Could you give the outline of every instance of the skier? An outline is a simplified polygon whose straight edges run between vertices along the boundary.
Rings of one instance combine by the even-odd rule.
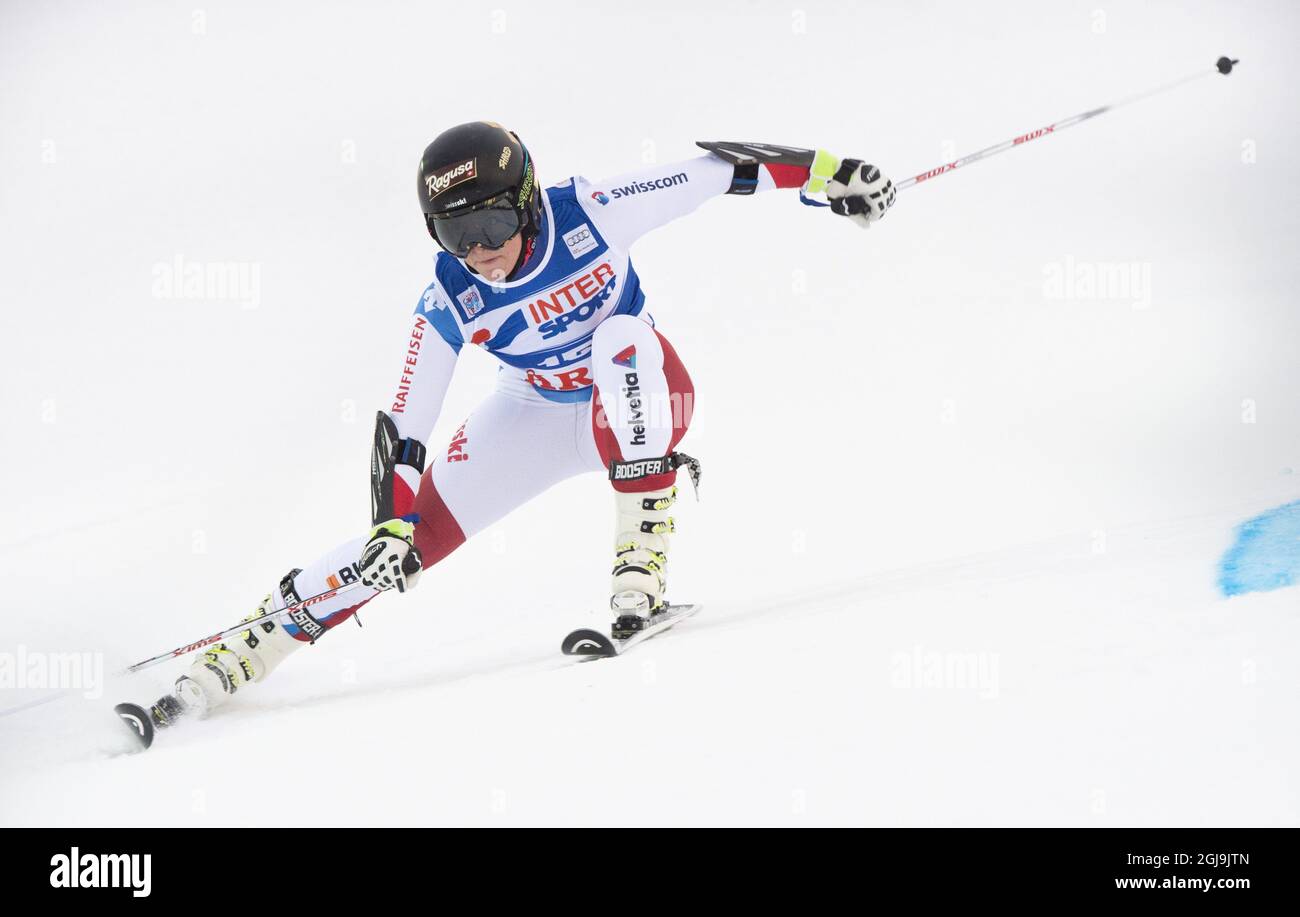
[[[443,250],[414,313],[393,398],[377,418],[372,466],[372,531],[285,575],[247,620],[250,629],[198,653],[173,690],[149,710],[155,726],[166,727],[182,714],[207,713],[246,685],[266,678],[289,654],[351,617],[380,591],[410,591],[426,571],[468,539],[554,484],[583,472],[604,471],[612,484],[616,513],[611,599],[613,639],[628,638],[663,612],[677,468],[684,464],[698,482],[699,463],[675,449],[689,425],[695,391],[685,367],[650,315],[627,249],[646,233],[692,211],[714,196],[796,187],[807,204],[823,193],[832,212],[866,227],[882,217],[895,200],[894,186],[875,167],[815,150],[747,143],[699,143],[708,155],[593,183],[580,176],[540,189],[534,162],[517,135],[490,121],[451,127],[426,147],[418,169],[418,193],[428,232]],[[495,390],[469,415],[445,449],[426,449],[459,354],[468,346],[484,348],[501,362]],[[362,585],[281,616],[273,613],[358,580]]]

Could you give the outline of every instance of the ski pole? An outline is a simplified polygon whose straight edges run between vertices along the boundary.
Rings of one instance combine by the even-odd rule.
[[[307,607],[332,598],[363,585],[359,579],[352,582],[307,598],[294,605],[290,605],[259,618],[242,621],[238,624],[218,633],[128,666],[124,674],[134,673],[157,664],[221,641],[239,632],[249,629],[257,624],[286,614],[291,616]]]
[[[1201,70],[1172,82],[1154,88],[1114,103],[1077,114],[959,158],[898,182],[895,187],[899,190],[908,188],[961,167],[995,155],[1041,137],[1049,135],[1125,105],[1162,93],[1215,72],[1227,75],[1239,61],[1225,56],[1218,59],[1213,69]]]

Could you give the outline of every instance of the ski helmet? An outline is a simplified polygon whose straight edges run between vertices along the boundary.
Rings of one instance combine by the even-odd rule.
[[[476,243],[493,250],[501,247],[517,234],[523,233],[526,252],[541,227],[541,204],[531,156],[516,135],[494,122],[481,121],[462,124],[442,132],[424,151],[418,171],[418,193],[429,233],[442,248],[459,258],[465,258]]]

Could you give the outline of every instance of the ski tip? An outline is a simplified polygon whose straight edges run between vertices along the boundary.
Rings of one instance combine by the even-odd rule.
[[[114,706],[114,711],[124,724],[125,723],[141,744],[141,749],[148,749],[153,742],[155,730],[152,718],[146,709],[138,705],[130,703],[121,703]]]
[[[597,631],[588,629],[580,629],[572,632],[566,636],[562,642],[561,650],[564,655],[595,656],[612,656],[617,655],[617,650],[609,637]]]

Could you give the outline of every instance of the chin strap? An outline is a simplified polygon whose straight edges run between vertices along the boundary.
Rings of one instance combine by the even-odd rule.
[[[515,265],[507,276],[507,280],[513,280],[519,272],[528,262],[532,257],[536,247],[537,236],[535,232],[530,237],[526,238],[520,250],[520,254]]]

